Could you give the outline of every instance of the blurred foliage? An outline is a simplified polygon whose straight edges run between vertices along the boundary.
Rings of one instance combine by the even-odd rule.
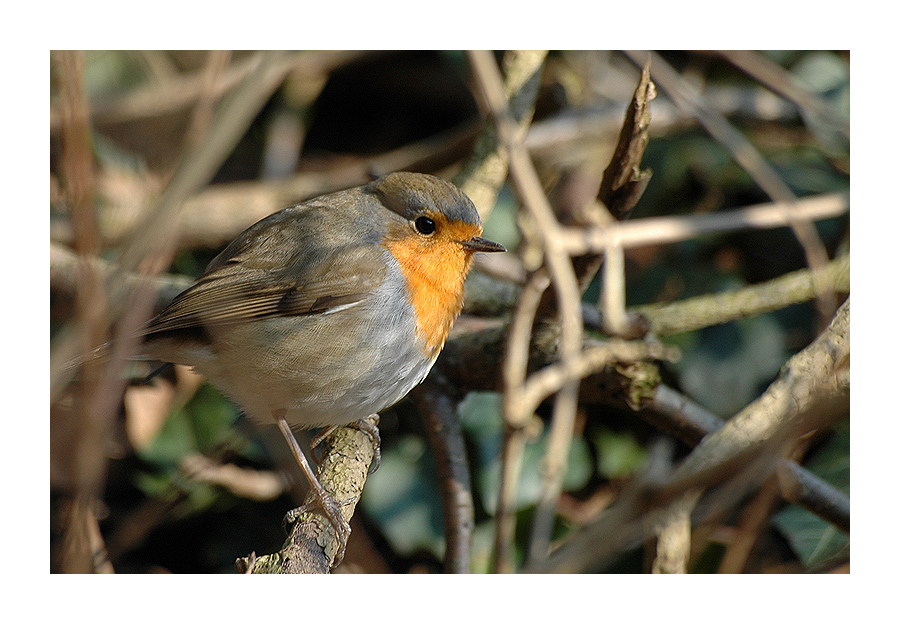
[[[143,542],[114,562],[120,569],[140,571],[162,566],[174,571],[229,571],[235,557],[279,549],[281,515],[296,502],[286,496],[264,504],[241,500],[219,488],[190,482],[178,469],[179,459],[192,452],[214,454],[241,465],[265,468],[273,465],[256,430],[234,425],[239,411],[207,385],[183,408],[172,414],[156,440],[133,456],[112,460],[107,501],[111,511],[102,528],[110,530],[144,500],[168,501],[172,509]],[[296,85],[287,84],[266,107],[217,176],[216,184],[261,177],[272,120],[286,113],[304,126],[306,141],[297,147],[295,170],[325,170],[330,165],[391,150],[477,120],[478,110],[470,89],[465,55],[459,52],[385,52],[364,56],[334,71],[317,96],[304,105]],[[722,417],[729,417],[757,396],[773,380],[782,364],[817,335],[813,306],[805,305],[665,339],[683,349],[683,360],[662,370],[667,382]],[[441,510],[433,455],[421,429],[407,415],[408,403],[382,414],[383,462],[367,483],[360,508],[365,527],[386,564],[399,573],[419,563],[437,570],[443,547]],[[804,266],[803,255],[792,234],[787,229],[738,233],[627,252],[627,298],[629,306],[739,288]],[[654,174],[632,218],[720,211],[768,200],[724,148],[694,124],[684,120],[654,131],[643,162]],[[849,145],[805,110],[779,120],[745,111],[730,120],[759,148],[798,196],[849,189]],[[613,102],[619,120],[637,80],[637,72],[617,54],[553,52],[544,78],[535,123],[577,112],[591,112]],[[641,468],[647,455],[646,424],[594,409],[584,415],[590,425],[574,438],[564,489],[579,500],[597,489],[621,482]],[[474,571],[489,570],[503,431],[500,395],[473,392],[458,406],[468,446],[477,512],[473,558]],[[199,69],[201,53],[92,52],[87,55],[86,83],[91,99],[114,97],[172,75]],[[186,120],[159,119],[96,128],[95,147],[99,160],[139,172],[162,169],[167,152],[177,155]],[[849,115],[849,54],[834,52],[772,51],[765,53],[841,115]],[[773,520],[806,570],[847,547],[848,538],[805,510],[788,505]],[[736,85],[751,98],[764,88],[713,54],[665,53],[674,66],[702,80],[704,93]],[[527,446],[517,504],[521,518],[517,546],[522,552],[527,542],[527,522],[539,493],[544,433]],[[849,424],[817,451],[807,467],[849,493]],[[518,242],[515,197],[505,188],[485,225],[485,235],[514,249]],[[171,270],[197,276],[217,250],[181,252]],[[849,221],[842,219],[818,225],[830,253],[847,241]],[[715,571],[724,548],[714,543],[693,566],[694,571]],[[641,572],[644,564],[639,552],[619,560],[609,571]],[[564,169],[580,150],[565,148],[548,169]],[[599,288],[595,280],[584,297],[595,303]],[[150,156],[150,143],[167,148]],[[666,106],[664,95],[650,109]],[[762,564],[751,562],[747,569],[759,571]]]
[[[475,487],[482,507],[492,515],[496,510],[501,465],[500,456],[503,444],[504,426],[502,415],[502,397],[495,393],[470,393],[458,408],[464,431],[474,444],[470,458],[476,479]],[[538,438],[526,446],[523,461],[523,470],[516,505],[517,509],[531,507],[537,502],[541,489],[541,476],[540,463],[546,451],[546,431],[542,431]],[[575,438],[570,452],[568,469],[564,479],[564,487],[568,490],[578,490],[586,484],[593,470],[592,462],[585,440]]]

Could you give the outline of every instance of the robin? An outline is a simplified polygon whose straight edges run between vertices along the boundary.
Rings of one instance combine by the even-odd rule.
[[[475,252],[505,252],[504,246],[481,238],[482,224],[472,201],[453,184],[429,175],[402,172],[383,176],[370,184],[322,196],[284,209],[250,226],[211,262],[202,276],[147,325],[145,356],[191,366],[241,406],[253,422],[277,424],[314,493],[317,508],[335,528],[341,545],[335,563],[341,560],[350,529],[338,506],[319,483],[291,430],[347,425],[396,404],[429,373],[463,304],[463,286]],[[307,506],[287,514],[292,520]]]

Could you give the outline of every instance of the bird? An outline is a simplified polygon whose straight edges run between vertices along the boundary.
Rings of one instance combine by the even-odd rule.
[[[304,510],[320,511],[334,527],[340,544],[332,566],[342,560],[350,530],[338,505],[320,485],[294,435],[294,430],[349,425],[394,405],[428,376],[463,305],[464,283],[476,252],[504,252],[503,245],[482,238],[483,228],[475,205],[457,186],[436,176],[400,171],[378,178],[365,185],[331,193],[286,208],[252,224],[211,261],[203,274],[145,326],[142,356],[192,367],[237,404],[254,423],[276,423],[312,490],[314,503],[289,512],[286,521],[292,521]]]

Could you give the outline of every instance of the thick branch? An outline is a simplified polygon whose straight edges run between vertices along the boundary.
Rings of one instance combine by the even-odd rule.
[[[291,529],[289,537],[279,552],[259,557],[252,556],[239,559],[236,563],[239,571],[261,574],[270,573],[286,574],[309,573],[328,573],[338,548],[337,538],[333,527],[323,516],[312,510],[301,514]],[[322,460],[317,469],[317,478],[333,500],[341,503],[343,516],[349,523],[363,489],[375,452],[373,437],[356,427],[350,426],[338,429],[324,439],[322,450]],[[378,425],[378,415],[368,417],[374,427]],[[306,503],[311,503],[314,499],[311,493]]]
[[[840,308],[828,328],[808,347],[788,360],[777,379],[764,394],[728,421],[724,427],[704,438],[676,472],[676,476],[691,474],[710,464],[719,463],[750,445],[765,441],[786,427],[802,424],[802,419],[815,413],[817,419],[824,419],[828,414],[849,406],[850,304],[849,297]]]

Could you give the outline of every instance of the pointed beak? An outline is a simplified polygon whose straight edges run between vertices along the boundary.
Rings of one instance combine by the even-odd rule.
[[[506,248],[502,245],[479,237],[473,237],[473,238],[459,242],[465,250],[474,252],[478,251],[485,252],[505,252]]]

